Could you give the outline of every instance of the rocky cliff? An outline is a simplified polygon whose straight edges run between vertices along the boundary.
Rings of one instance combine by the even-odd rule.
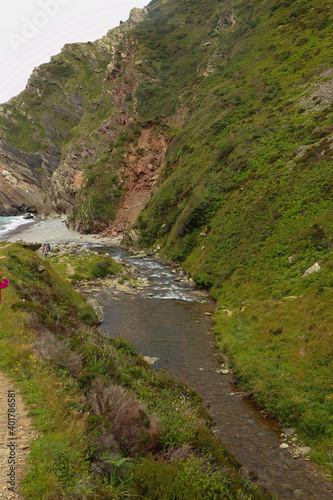
[[[135,91],[135,65],[132,58],[136,45],[134,39],[129,37],[120,47],[125,35],[147,16],[148,8],[132,10],[129,20],[109,32],[105,37],[93,43],[66,45],[59,55],[51,58],[51,62],[34,69],[24,92],[0,107],[1,140],[0,145],[1,176],[0,183],[0,209],[4,214],[15,213],[16,209],[11,205],[34,205],[40,213],[45,215],[55,212],[70,213],[85,176],[85,167],[96,162],[109,147],[111,141],[115,141],[127,122],[135,118],[128,113],[129,100],[124,103],[127,94]],[[130,83],[114,83],[121,76],[130,77]]]
[[[51,198],[50,194],[51,178],[58,165],[59,161],[57,158],[44,153],[27,153],[20,151],[3,141],[0,141],[0,215],[15,215],[29,211],[43,214],[50,213],[51,209]]]

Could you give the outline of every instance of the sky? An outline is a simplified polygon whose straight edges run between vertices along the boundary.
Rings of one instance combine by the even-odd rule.
[[[131,9],[135,7],[141,8],[148,4],[150,0],[10,0],[1,4],[0,57],[1,70],[0,87],[0,103],[6,102],[12,97],[24,90],[29,77],[35,67],[50,60],[51,56],[58,54],[66,43],[93,41],[103,36],[112,28],[119,25],[120,21],[127,21]]]

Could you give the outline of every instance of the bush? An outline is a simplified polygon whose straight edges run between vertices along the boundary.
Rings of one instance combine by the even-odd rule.
[[[188,457],[184,458],[178,458],[176,453],[174,459],[169,463],[162,461],[155,461],[152,459],[142,460],[140,464],[135,468],[133,479],[139,494],[152,500],[191,500],[216,500],[224,498],[232,498],[228,490],[228,482],[225,476],[225,470],[216,468],[209,462],[208,458],[199,458],[192,454]],[[183,453],[179,450],[180,455]]]
[[[159,426],[156,417],[148,416],[146,407],[138,402],[134,395],[129,394],[125,389],[118,386],[111,385],[105,386],[99,378],[92,385],[90,400],[93,412],[98,416],[103,415],[103,421],[109,424],[111,430],[104,431],[108,434],[111,434],[122,450],[129,456],[133,456],[138,452],[145,454],[152,450],[156,451],[160,447],[159,442]]]
[[[112,273],[112,274],[114,273],[109,271],[111,271],[111,265],[109,261],[100,261],[102,262],[97,262],[93,267],[91,273],[93,278],[103,278]]]

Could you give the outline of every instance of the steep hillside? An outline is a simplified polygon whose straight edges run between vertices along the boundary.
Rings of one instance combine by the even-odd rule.
[[[136,243],[182,265],[200,287],[209,288],[220,304],[215,323],[218,342],[226,349],[244,386],[273,413],[302,432],[315,451],[314,457],[327,467],[332,467],[333,413],[332,289],[333,285],[332,161],[333,127],[333,84],[332,9],[328,0],[228,0],[153,0],[145,11],[132,13],[131,20],[95,43],[67,45],[60,54],[34,72],[24,93],[2,107],[0,157],[3,170],[0,189],[4,196],[6,184],[15,193],[1,203],[17,202],[19,197],[47,211],[54,210],[70,214],[70,225],[81,230],[117,234],[126,232],[141,211],[127,242]],[[34,198],[23,198],[22,186],[37,193]],[[42,174],[34,177],[25,176],[26,169]],[[305,271],[316,262],[315,272],[304,276]]]
[[[167,116],[186,108],[184,122],[167,153],[157,190],[135,224],[141,235],[141,244],[156,249],[161,248],[164,257],[183,262],[183,266],[201,287],[208,287],[219,302],[216,324],[216,335],[221,347],[226,349],[238,377],[258,401],[290,425],[295,425],[316,450],[314,456],[326,466],[331,467],[333,428],[331,416],[333,410],[332,301],[333,297],[332,220],[333,69],[332,48],[332,17],[328,1],[274,2],[269,1],[216,3],[186,2],[171,12],[172,2],[163,3],[158,13],[152,12],[148,31],[148,19],[135,30],[140,41],[152,40],[146,58],[155,62],[157,77],[153,89],[144,83],[138,88],[139,110],[146,119],[152,119],[158,109]],[[304,276],[305,270],[319,262],[320,271]]]

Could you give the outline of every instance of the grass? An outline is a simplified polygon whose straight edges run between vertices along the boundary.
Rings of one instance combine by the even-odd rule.
[[[66,277],[73,284],[80,280],[87,280],[95,278],[103,278],[108,275],[115,276],[123,271],[123,267],[108,256],[94,255],[94,252],[88,252],[83,255],[73,255],[68,252],[67,254],[59,256],[55,253],[50,253],[47,260],[55,271],[59,274]]]
[[[0,369],[11,376],[15,385],[20,387],[35,426],[38,430],[38,438],[32,443],[25,476],[20,486],[21,493],[25,498],[38,499],[66,498],[81,499],[134,497],[143,494],[151,498],[172,498],[194,494],[201,498],[240,498],[258,499],[270,498],[269,494],[245,482],[238,474],[239,467],[215,438],[210,428],[211,421],[199,396],[192,390],[180,382],[154,372],[129,344],[122,339],[109,340],[91,327],[82,313],[83,299],[38,256],[17,243],[0,249],[0,273],[8,277],[10,285],[3,293],[0,317],[2,327],[0,335],[1,358]]]
[[[229,317],[221,310],[216,316],[216,337],[221,348],[225,349],[233,363],[235,372],[245,389],[254,393],[259,404],[265,407],[274,414],[287,426],[296,427],[300,436],[314,449],[313,456],[323,467],[327,469],[327,458],[331,452],[333,434],[332,417],[332,367],[331,309],[333,297],[333,288],[320,286],[321,279],[318,275],[307,293],[280,300],[248,301],[242,307],[235,310],[233,316]]]

